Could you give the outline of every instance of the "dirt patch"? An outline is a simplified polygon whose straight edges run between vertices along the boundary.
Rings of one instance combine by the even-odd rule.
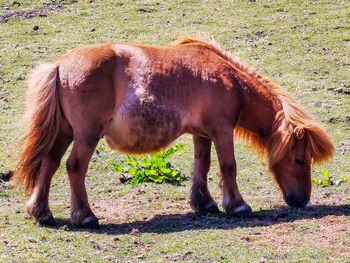
[[[334,216],[329,216],[329,217],[316,221],[320,226],[317,232],[318,233],[314,233],[313,238],[315,241],[315,243],[324,248],[332,247],[334,251],[335,250],[342,254],[346,254],[350,256],[349,245],[346,241],[346,237],[350,232],[350,226],[347,218]]]
[[[143,190],[137,190],[123,196],[100,200],[92,204],[94,210],[102,223],[102,231],[108,234],[121,235],[119,234],[141,235],[146,232],[157,233],[168,233],[199,229],[224,229],[223,235],[233,236],[242,231],[240,239],[243,243],[248,242],[255,246],[272,248],[282,254],[294,253],[301,244],[310,244],[324,250],[332,249],[326,259],[331,260],[337,255],[350,256],[349,244],[350,225],[348,224],[349,208],[346,199],[350,191],[346,190],[341,194],[335,194],[331,188],[323,191],[317,191],[313,194],[312,203],[305,209],[291,209],[284,206],[255,212],[256,216],[250,219],[226,218],[225,214],[202,214],[194,213],[186,200],[168,200],[156,195],[152,197],[145,196]]]
[[[95,211],[101,223],[125,223],[137,220],[147,221],[152,220],[155,215],[166,214],[181,214],[192,211],[188,203],[184,199],[180,202],[174,202],[170,200],[165,200],[159,201],[158,195],[150,199],[145,198],[140,191],[136,191],[128,195],[102,200],[92,203],[93,211]]]
[[[45,17],[54,12],[62,9],[62,5],[59,5],[45,4],[41,6],[36,8],[28,8],[17,10],[12,10],[8,11],[4,14],[0,15],[0,23],[6,23],[11,18],[27,19],[35,17]]]
[[[253,240],[258,243],[261,242],[265,245],[273,247],[277,250],[284,253],[290,250],[298,247],[298,245],[307,243],[311,241],[313,245],[326,249],[332,247],[332,251],[344,255],[349,255],[349,245],[346,241],[346,237],[350,232],[350,228],[346,217],[330,216],[318,219],[305,219],[293,224],[287,222],[276,225],[268,226],[259,229],[259,232],[253,232],[245,238]]]

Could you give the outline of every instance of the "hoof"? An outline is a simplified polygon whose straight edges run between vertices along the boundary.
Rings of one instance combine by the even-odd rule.
[[[56,226],[58,225],[53,216],[51,215],[53,214],[49,214],[49,215],[42,217],[37,220],[37,224],[41,226]]]
[[[81,223],[81,227],[89,229],[96,229],[100,228],[100,227],[97,217],[93,215],[90,216],[84,219]]]
[[[220,211],[217,204],[214,200],[210,199],[209,202],[200,202],[196,203],[192,201],[190,203],[191,206],[194,211],[203,212],[215,213],[219,213]]]
[[[204,208],[204,209],[201,210],[212,213],[219,213],[220,211],[217,204],[213,199],[212,201],[207,204]]]
[[[254,215],[250,206],[246,204],[244,204],[234,209],[227,213],[228,218],[229,217],[233,217],[248,218],[254,217]]]

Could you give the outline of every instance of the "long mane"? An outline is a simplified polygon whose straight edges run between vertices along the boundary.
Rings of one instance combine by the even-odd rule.
[[[244,82],[253,88],[261,90],[265,93],[268,93],[272,104],[278,109],[271,132],[272,132],[270,140],[266,142],[258,135],[239,126],[235,127],[235,138],[243,140],[249,143],[253,148],[261,154],[268,156],[270,168],[281,160],[292,146],[295,140],[293,135],[295,128],[299,127],[304,129],[307,142],[306,147],[306,157],[309,164],[318,164],[327,160],[333,156],[334,152],[334,147],[329,136],[323,127],[319,125],[311,115],[293,98],[291,94],[281,88],[270,80],[246,65],[239,59],[222,50],[217,43],[212,40],[200,40],[192,38],[182,38],[175,41],[174,45],[195,44],[200,44],[205,46],[229,62],[239,75],[244,78]]]

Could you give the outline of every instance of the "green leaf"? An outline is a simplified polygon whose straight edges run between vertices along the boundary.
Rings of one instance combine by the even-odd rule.
[[[125,160],[129,165],[134,166],[138,166],[137,159],[135,157],[131,156],[127,156],[126,160]]]
[[[148,179],[153,181],[154,182],[159,183],[157,182],[161,182],[161,178],[159,176],[155,175],[150,175],[148,178]]]
[[[184,145],[182,144],[178,144],[166,150],[164,154],[163,153],[163,157],[164,159],[168,158],[177,152],[180,151],[184,150]]]
[[[169,174],[167,173],[173,172],[169,169],[164,167],[161,167],[160,170],[163,174]]]
[[[331,177],[328,171],[324,169],[322,169],[322,175],[323,173],[324,177],[328,178],[332,178]]]
[[[128,172],[130,172],[128,173],[134,176],[138,173],[136,168],[135,167],[131,167],[133,168],[130,168]]]
[[[130,183],[133,187],[134,186],[138,183],[139,183],[140,179],[136,177],[134,177],[133,180],[130,181]]]
[[[184,144],[181,143],[177,145],[178,151],[183,151],[184,149]]]
[[[180,174],[180,172],[179,171],[175,169],[175,170],[172,171],[172,175],[175,176]]]
[[[158,175],[157,171],[153,169],[147,169],[146,168],[145,173],[147,176],[152,175]]]
[[[345,175],[340,178],[340,179],[344,181],[347,181],[348,177],[348,176]]]
[[[170,148],[164,153],[163,158],[165,159],[169,157],[174,154],[177,150],[177,149],[176,147],[172,147]]]
[[[156,162],[160,161],[158,160],[163,158],[157,154],[155,154],[151,156],[151,158],[152,162],[156,163]]]
[[[161,167],[165,167],[165,163],[163,159],[161,158],[156,158],[152,161],[154,162],[154,166],[159,168]]]
[[[323,179],[321,183],[321,186],[323,187],[334,184],[330,181],[325,179]]]
[[[151,166],[152,162],[150,159],[146,158],[145,157],[142,161],[142,165],[146,166],[147,167]]]
[[[116,164],[115,166],[114,164],[115,171],[119,172],[123,172],[124,171],[124,167],[122,165]]]
[[[169,178],[166,176],[160,176],[161,183],[162,182],[164,182],[168,180]]]

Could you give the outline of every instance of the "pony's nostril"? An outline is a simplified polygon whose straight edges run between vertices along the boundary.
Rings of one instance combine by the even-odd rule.
[[[291,192],[291,193],[286,194],[284,198],[286,203],[290,206],[293,207],[295,207],[302,208],[306,206],[310,199],[308,195],[296,193],[295,192]]]

